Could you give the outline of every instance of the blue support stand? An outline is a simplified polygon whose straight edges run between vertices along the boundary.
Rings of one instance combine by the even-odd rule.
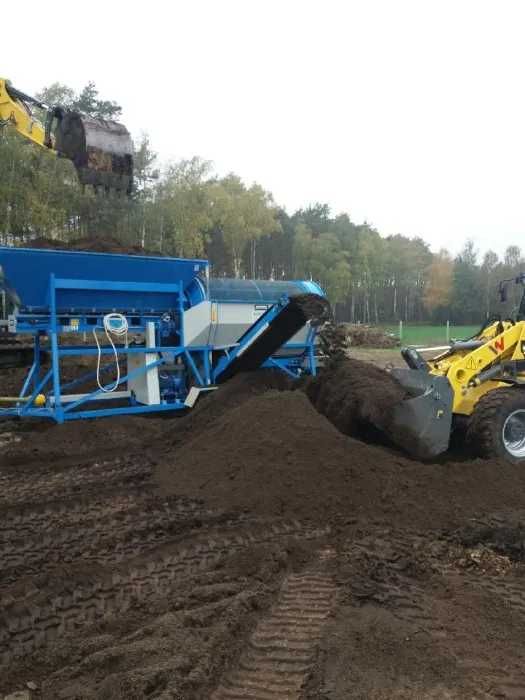
[[[47,418],[57,422],[115,415],[186,410],[186,401],[192,388],[207,390],[244,368],[243,361],[250,356],[253,370],[260,366],[277,368],[295,379],[305,373],[316,374],[315,329],[310,326],[302,342],[289,342],[297,328],[286,337],[282,336],[292,297],[282,296],[277,303],[268,304],[265,312],[233,343],[215,347],[211,341],[196,345],[187,342],[184,319],[188,310],[202,302],[209,303],[208,289],[200,284],[202,273],[207,271],[207,261],[151,258],[11,249],[3,248],[0,262],[11,262],[17,286],[25,303],[14,318],[15,333],[33,336],[34,359],[18,396],[11,407],[0,410],[0,415]],[[104,321],[110,313],[123,315],[129,329],[129,337],[138,341],[99,346],[85,343],[85,335],[104,332]],[[62,360],[76,356],[108,358],[110,362],[64,382]],[[115,391],[103,391],[95,381],[117,368],[122,372],[119,381],[107,382]],[[274,342],[271,351],[265,352],[265,343],[277,329],[283,344]],[[44,350],[50,357],[50,366],[42,367],[41,354]],[[71,389],[84,390],[79,394],[71,394]],[[148,385],[152,378],[155,392]]]

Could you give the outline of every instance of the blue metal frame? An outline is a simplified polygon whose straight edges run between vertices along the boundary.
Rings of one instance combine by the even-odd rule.
[[[267,310],[244,334],[240,342],[227,347],[216,348],[211,345],[189,346],[185,345],[183,315],[187,304],[184,282],[166,283],[105,280],[58,277],[50,273],[46,303],[33,311],[26,307],[16,316],[16,332],[30,334],[34,337],[34,360],[21,389],[18,402],[13,407],[0,410],[0,415],[27,416],[52,419],[59,423],[71,420],[125,414],[135,414],[186,409],[184,394],[154,405],[138,404],[134,396],[127,397],[125,406],[115,404],[110,395],[97,388],[73,400],[68,394],[71,389],[96,378],[97,372],[86,372],[66,383],[62,383],[60,362],[62,358],[73,356],[96,356],[100,350],[94,345],[73,346],[61,344],[61,336],[82,334],[102,329],[105,312],[118,311],[126,316],[131,334],[145,332],[149,322],[155,325],[155,344],[149,348],[145,345],[125,347],[117,345],[117,362],[133,353],[152,354],[158,358],[121,376],[118,387],[154,368],[169,364],[178,359],[184,366],[184,386],[188,393],[190,386],[209,387],[227,366],[243,353],[266,327],[278,316],[290,300],[285,296]],[[67,308],[62,297],[64,290],[72,292],[82,299],[85,291],[102,291],[104,300],[110,300],[112,291],[120,302],[129,291],[131,299],[136,300],[139,293],[159,300],[159,295],[169,295],[174,301],[177,315],[173,336],[177,341],[176,345],[163,346],[161,337],[164,309],[148,308],[146,303],[141,303],[141,309],[103,309],[95,308],[78,310]],[[286,343],[284,356],[278,355],[267,359],[263,366],[277,368],[295,378],[306,372],[316,374],[315,345],[316,329],[310,328],[304,343]],[[42,350],[50,351],[51,367],[45,371],[41,366],[40,355]],[[45,406],[36,405],[37,396],[47,391]],[[101,346],[100,355],[114,355],[113,347]],[[111,363],[100,368],[101,373],[115,369],[116,362]],[[47,336],[48,343],[45,347],[41,340]],[[104,398],[104,407],[99,407],[100,400]],[[124,399],[118,394],[119,403]]]
[[[34,339],[34,359],[19,395],[20,400],[14,407],[2,410],[0,414],[51,418],[60,423],[81,418],[106,416],[127,413],[146,413],[155,411],[178,410],[186,408],[182,399],[154,405],[136,405],[131,397],[128,406],[91,407],[103,398],[110,404],[112,397],[97,387],[74,401],[63,402],[64,393],[96,377],[96,372],[87,372],[67,383],[61,382],[60,359],[69,356],[96,356],[100,350],[94,345],[75,347],[61,345],[60,334],[79,334],[101,329],[104,315],[95,311],[89,313],[58,312],[61,290],[98,290],[135,293],[176,294],[180,320],[184,309],[184,290],[182,281],[172,284],[162,284],[58,278],[50,274],[47,299],[48,313],[22,313],[17,316],[16,332],[32,334]],[[154,322],[157,342],[153,347],[145,346],[117,347],[117,362],[129,354],[137,353],[158,355],[158,359],[133,370],[120,378],[119,385],[148,372],[151,368],[167,364],[161,353],[169,353],[171,358],[184,357],[193,383],[199,386],[211,385],[210,346],[184,347],[183,324],[179,322],[177,330],[179,345],[160,345],[159,327],[162,315],[152,311],[150,315],[136,315],[132,309],[126,313],[131,333],[145,331],[147,323]],[[40,361],[40,352],[44,349],[50,350],[51,368],[43,373]],[[35,400],[48,386],[52,387],[44,407],[35,405]],[[112,355],[115,351],[110,347],[101,347],[100,355]],[[113,362],[101,368],[101,372],[108,372],[117,365]],[[43,334],[49,338],[49,344],[44,348],[41,341]]]

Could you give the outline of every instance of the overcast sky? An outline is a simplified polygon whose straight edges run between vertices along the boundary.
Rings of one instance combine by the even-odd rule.
[[[500,253],[511,242],[525,247],[525,3],[519,0],[347,0],[157,0],[145,1],[92,0],[88,3],[56,0],[49,5],[28,1],[2,4],[2,73],[20,90],[33,93],[56,80],[78,89],[93,79],[102,97],[116,100],[123,108],[123,120],[134,136],[145,130],[162,161],[198,155],[213,161],[218,172],[236,171],[246,182],[258,181],[290,212],[315,201],[328,202],[334,212],[347,211],[355,222],[369,221],[383,234],[422,235],[436,250],[443,246],[455,253],[467,237],[472,237],[481,251],[491,247]]]

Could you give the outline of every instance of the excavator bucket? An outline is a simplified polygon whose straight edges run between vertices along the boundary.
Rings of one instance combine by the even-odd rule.
[[[393,442],[415,457],[421,459],[430,459],[446,451],[449,445],[452,423],[453,391],[447,378],[443,376],[435,376],[422,369],[394,369],[390,372],[407,392],[407,399],[395,406],[384,427],[385,431]]]
[[[113,190],[130,194],[133,186],[133,144],[130,134],[123,125],[113,121],[91,118],[74,111],[64,111],[56,126],[54,133],[54,148],[59,154],[72,160],[77,171],[80,182],[85,185],[91,185],[96,188],[103,187],[106,191]]]

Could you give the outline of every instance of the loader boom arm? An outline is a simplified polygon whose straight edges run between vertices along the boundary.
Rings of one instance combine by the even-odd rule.
[[[93,118],[76,111],[56,106],[49,108],[35,99],[12,87],[6,79],[0,78],[0,126],[11,126],[23,137],[44,148],[73,162],[81,184],[131,194],[133,187],[133,143],[126,127],[114,121]],[[30,103],[46,111],[46,122],[45,126],[31,113]]]
[[[523,322],[517,323],[503,322],[501,326],[496,322],[484,331],[484,338],[477,348],[464,352],[460,351],[441,361],[435,362],[431,374],[446,374],[454,393],[453,412],[457,414],[471,415],[476,404],[483,395],[496,388],[504,387],[516,381],[512,373],[523,364],[523,348],[525,341],[525,326]],[[456,344],[461,348],[461,343]]]
[[[11,126],[21,135],[39,146],[47,148],[45,141],[45,129],[41,122],[34,117],[24,101],[23,103],[17,96],[19,91],[10,89],[5,79],[0,78],[0,125]],[[45,107],[35,100],[34,102],[39,106]]]

